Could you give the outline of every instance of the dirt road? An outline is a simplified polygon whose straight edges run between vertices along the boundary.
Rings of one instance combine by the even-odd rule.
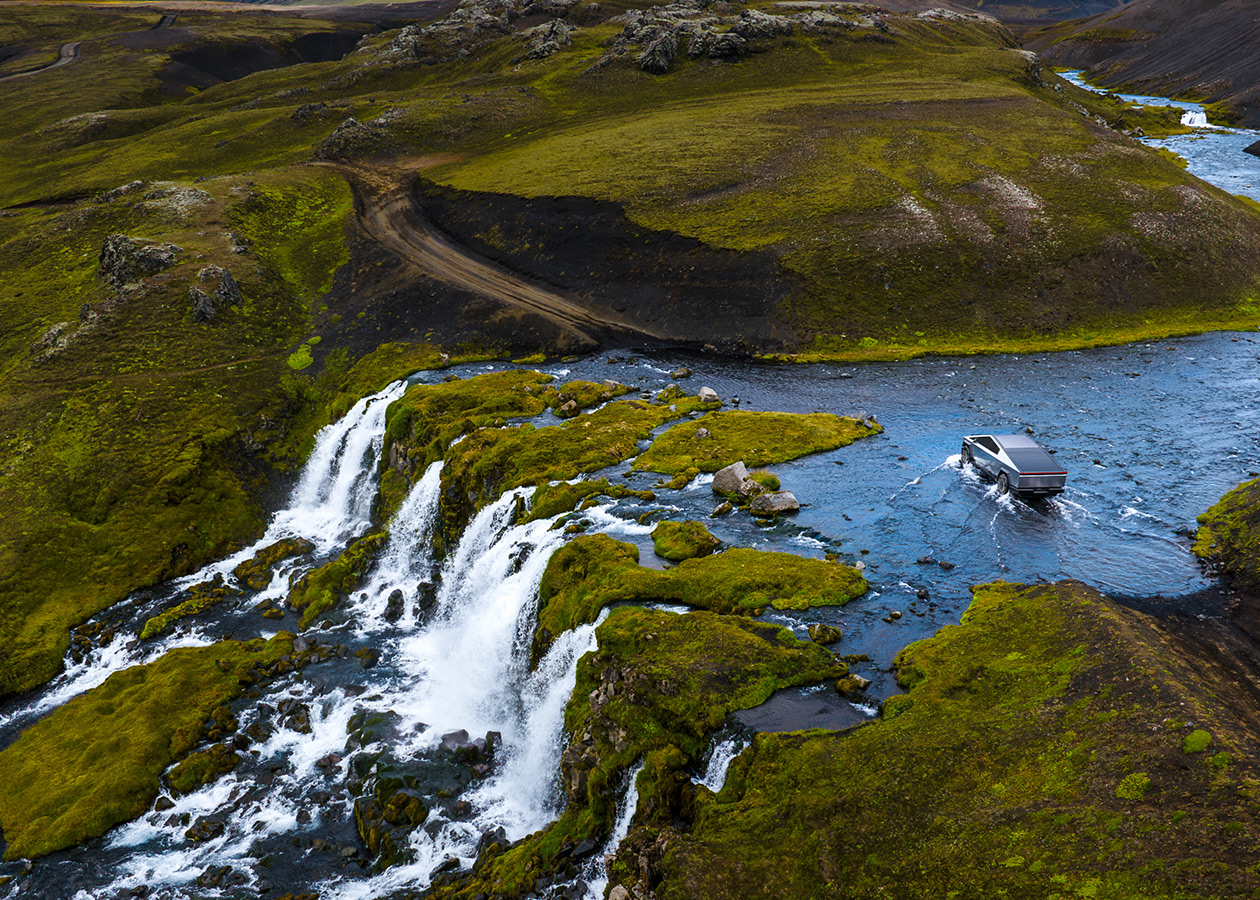
[[[78,59],[81,42],[77,41],[63,44],[60,49],[58,59],[52,63],[38,68],[1,77],[0,82],[9,81],[30,76],[71,64]]]
[[[600,338],[614,337],[665,340],[666,336],[626,321],[611,310],[599,310],[583,305],[551,288],[505,268],[456,243],[428,222],[414,200],[410,186],[413,171],[424,166],[422,161],[413,168],[377,168],[324,163],[346,176],[355,193],[360,220],[368,233],[385,246],[439,280],[540,316],[587,342],[601,343]]]

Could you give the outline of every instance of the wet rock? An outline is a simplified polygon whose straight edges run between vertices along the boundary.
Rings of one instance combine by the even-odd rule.
[[[697,395],[699,400],[704,403],[711,403],[720,402],[719,396],[711,387],[701,387]]]
[[[460,865],[460,860],[456,857],[448,857],[441,863],[431,871],[430,876],[431,879],[445,873],[454,871],[458,869]]]
[[[939,568],[945,571],[951,571],[955,568],[955,564],[951,562],[945,561],[940,561],[938,564]]]
[[[916,596],[920,599],[924,600],[929,599],[930,593],[926,588],[921,588],[916,591]]]
[[[154,805],[154,810],[157,812],[162,812],[173,808],[175,805],[173,801],[168,797],[164,795],[158,797],[158,798]]]
[[[808,626],[808,631],[810,639],[817,643],[824,645],[829,645],[842,640],[843,634],[841,630],[833,626],[823,623],[815,623]]]
[[[728,501],[725,501],[716,507],[710,515],[711,518],[718,518],[726,515],[733,511],[733,507],[732,503]]]
[[[175,265],[183,249],[171,243],[147,245],[120,233],[108,235],[102,245],[98,260],[98,273],[115,287],[119,289],[144,277],[154,275]]]
[[[441,740],[441,746],[444,750],[453,751],[469,742],[469,734],[464,728],[459,730],[443,734]]]
[[[723,468],[716,472],[712,484],[713,493],[726,494],[734,494],[738,493],[742,484],[750,479],[748,470],[743,462],[739,461]]]
[[[671,373],[671,378],[676,379],[681,379],[690,377],[692,375],[692,371],[688,368],[684,366],[678,368]]]
[[[225,823],[220,819],[206,816],[198,818],[192,826],[185,833],[186,838],[196,843],[201,843],[221,836],[225,830]]]
[[[851,674],[836,682],[835,689],[842,695],[848,695],[860,691],[866,690],[872,683],[870,680],[858,675]]]
[[[355,651],[354,656],[359,659],[362,667],[365,670],[373,668],[379,661],[381,654],[380,650],[374,648],[366,647]]]
[[[759,516],[773,516],[799,510],[800,506],[792,491],[780,491],[760,494],[753,498],[750,509],[753,514]]]
[[[928,565],[933,564],[936,562],[934,558],[930,556],[922,556],[917,559],[917,564],[922,565]]]
[[[558,413],[561,417],[570,417],[576,415],[579,410],[577,402],[574,400],[570,400],[566,402],[559,408]]]
[[[385,611],[385,618],[388,622],[393,623],[397,622],[402,616],[404,609],[404,596],[401,589],[396,589],[388,596]]]
[[[1257,141],[1244,148],[1244,152],[1254,156],[1260,157],[1260,141]]]

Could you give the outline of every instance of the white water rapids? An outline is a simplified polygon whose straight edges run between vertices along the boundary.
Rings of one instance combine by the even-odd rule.
[[[310,840],[331,822],[353,821],[353,797],[343,790],[354,758],[346,743],[356,714],[389,716],[397,736],[389,741],[388,751],[403,761],[434,751],[444,734],[463,729],[474,737],[497,731],[501,736],[492,771],[461,793],[471,812],[452,818],[436,803],[424,825],[411,833],[413,860],[373,875],[332,876],[312,885],[324,900],[354,900],[427,885],[436,866],[453,857],[471,864],[483,833],[500,827],[512,841],[549,824],[562,809],[558,778],[564,710],[574,686],[578,658],[595,647],[595,623],[563,633],[532,672],[528,664],[539,582],[552,552],[565,541],[550,519],[512,526],[513,512],[530,491],[512,491],[477,513],[439,573],[431,611],[421,613],[416,586],[435,577],[432,535],[437,517],[442,463],[428,467],[389,523],[389,539],[361,588],[348,603],[346,626],[305,635],[326,644],[348,633],[381,651],[381,661],[364,685],[320,683],[316,669],[279,678],[262,699],[263,706],[241,711],[238,733],[263,722],[274,729],[251,749],[245,767],[109,833],[104,844],[115,860],[103,883],[71,895],[77,900],[95,900],[146,890],[150,898],[183,898],[207,894],[197,877],[228,867],[238,888],[261,892],[271,888],[258,861],[261,840]],[[402,381],[357,404],[344,418],[323,430],[286,508],[277,513],[260,541],[175,583],[180,589],[221,575],[233,585],[232,568],[275,541],[298,536],[316,543],[315,561],[282,563],[266,590],[251,595],[243,611],[262,598],[283,599],[293,576],[334,554],[369,527],[387,406],[406,389]],[[33,717],[101,683],[114,671],[156,658],[174,646],[210,644],[214,638],[195,625],[153,642],[116,640],[66,671],[22,717]],[[187,839],[185,831],[206,816],[223,823],[223,832],[199,843]],[[310,713],[302,726],[280,713],[294,703]],[[600,509],[590,511],[612,531],[628,524]],[[400,590],[407,605],[389,621],[388,598]]]

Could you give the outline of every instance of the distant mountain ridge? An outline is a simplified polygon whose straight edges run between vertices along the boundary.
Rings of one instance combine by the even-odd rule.
[[[1252,0],[1133,0],[1121,9],[1087,19],[1061,23],[1027,35],[1026,46],[1054,65],[1087,69],[1090,80],[1111,87],[1198,100],[1215,105],[1215,120],[1221,123],[1235,122],[1246,127],[1260,127],[1260,56],[1254,52],[1260,33],[1260,5]]]

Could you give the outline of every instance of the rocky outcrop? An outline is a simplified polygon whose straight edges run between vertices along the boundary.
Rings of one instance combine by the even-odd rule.
[[[528,45],[523,59],[534,60],[548,57],[572,44],[571,33],[574,29],[559,19],[527,30],[521,33]]]
[[[202,269],[199,274],[199,284],[192,286],[189,291],[189,301],[192,308],[193,320],[201,322],[206,322],[214,319],[222,307],[239,305],[244,301],[238,284],[228,269],[212,265]]]
[[[175,265],[183,249],[171,243],[145,244],[138,240],[119,233],[109,234],[103,243],[98,259],[98,274],[116,288],[120,289],[142,278],[154,275]]]
[[[379,122],[361,122],[353,117],[348,117],[318,145],[314,154],[316,159],[328,161],[344,161],[389,153],[396,149],[396,142],[385,127]]]
[[[669,70],[677,56],[679,45],[678,35],[676,31],[668,28],[660,28],[654,37],[650,38],[638,58],[639,67],[645,71],[654,74],[663,74]]]

